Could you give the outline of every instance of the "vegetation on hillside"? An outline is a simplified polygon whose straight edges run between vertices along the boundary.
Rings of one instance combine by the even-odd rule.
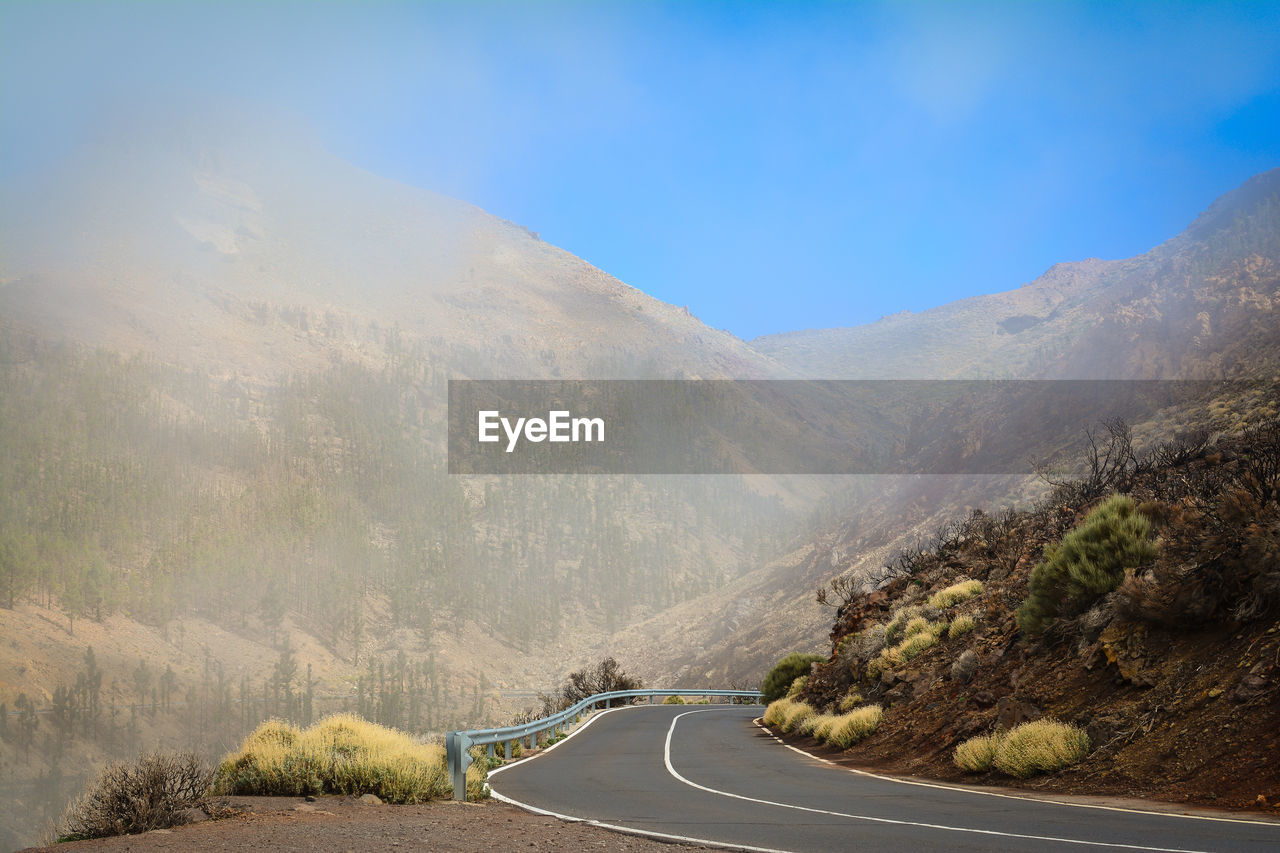
[[[330,716],[303,730],[277,719],[263,723],[245,740],[239,750],[225,757],[217,768],[215,791],[226,794],[295,796],[329,794],[374,795],[389,803],[417,803],[451,796],[452,789],[445,764],[445,749],[438,744],[424,743],[403,732],[366,721],[352,714]],[[473,764],[474,772],[468,772],[468,783],[479,796],[485,767]]]
[[[876,583],[861,587],[847,579],[823,590],[820,599],[838,606],[831,657],[815,665],[797,694],[771,706],[765,720],[786,731],[822,737],[833,716],[856,702],[881,705],[884,719],[857,749],[881,762],[935,773],[990,772],[1019,778],[1078,765],[1096,790],[1113,773],[1152,796],[1170,796],[1168,776],[1176,765],[1179,794],[1201,799],[1224,782],[1211,771],[1228,755],[1243,790],[1280,783],[1273,749],[1257,743],[1268,722],[1280,669],[1280,423],[1271,419],[1231,434],[1194,433],[1139,453],[1127,425],[1114,421],[1096,436],[1081,479],[1059,481],[1033,508],[993,516],[976,509],[962,522],[945,529],[935,542],[894,559]]]
[[[766,702],[772,702],[787,695],[795,681],[808,675],[813,663],[824,660],[819,654],[797,652],[789,654],[778,661],[766,674],[761,683],[760,689]]]

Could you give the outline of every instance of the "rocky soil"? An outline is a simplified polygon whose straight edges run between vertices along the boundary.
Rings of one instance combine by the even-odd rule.
[[[168,830],[157,830],[143,834],[67,843],[40,849],[63,851],[224,851],[289,850],[316,853],[425,849],[463,853],[498,851],[622,850],[640,852],[706,848],[670,844],[642,837],[623,834],[582,823],[570,823],[529,813],[496,801],[480,803],[435,802],[421,805],[397,806],[364,802],[350,797],[322,797],[309,802],[301,798],[267,797],[236,797],[228,801],[239,813],[219,820],[205,820]]]

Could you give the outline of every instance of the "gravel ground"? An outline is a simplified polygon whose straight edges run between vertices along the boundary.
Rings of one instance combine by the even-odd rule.
[[[371,805],[349,797],[321,797],[310,803],[300,798],[268,797],[232,797],[229,803],[243,812],[221,820],[204,820],[184,826],[142,834],[62,844],[49,848],[31,848],[71,853],[75,851],[253,851],[265,849],[313,853],[420,849],[436,851],[547,851],[612,850],[671,853],[676,850],[709,848],[671,844],[529,813],[496,801],[477,803],[435,802],[415,806]]]

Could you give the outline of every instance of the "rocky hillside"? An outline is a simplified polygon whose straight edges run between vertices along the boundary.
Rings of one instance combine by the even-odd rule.
[[[1138,455],[1123,431],[1112,432],[1099,451],[1113,461],[1088,480],[1062,483],[1030,510],[993,514],[975,511],[931,546],[896,563],[888,584],[868,594],[839,582],[823,593],[837,608],[828,661],[815,665],[800,697],[817,708],[834,708],[852,694],[851,703],[878,703],[886,709],[879,729],[847,754],[852,760],[904,773],[1000,784],[1009,780],[996,772],[965,775],[953,762],[954,751],[965,739],[1045,717],[1076,725],[1087,732],[1091,748],[1081,764],[1029,782],[1037,789],[1137,796],[1271,811],[1280,805],[1280,772],[1274,735],[1280,719],[1280,420],[1266,420],[1242,432],[1211,438],[1204,432]],[[1139,518],[1128,534],[1092,532],[1098,552],[1064,558],[1072,532],[1098,522],[1097,508],[1117,493],[1127,495]],[[1067,561],[1074,571],[1103,573],[1106,583],[1046,585],[1047,565]],[[1142,545],[1121,556],[1126,534]]]
[[[752,347],[808,376],[828,378],[1217,378],[1255,375],[1262,365],[1274,365],[1277,353],[1277,284],[1280,280],[1280,168],[1256,176],[1216,201],[1179,235],[1137,257],[1115,261],[1091,260],[1057,264],[1036,280],[1014,290],[970,298],[916,314],[905,312],[859,327],[785,333],[752,340]]]
[[[1280,171],[1262,173],[1219,199],[1182,233],[1139,257],[1117,261],[1093,260],[1056,265],[1035,282],[1012,291],[967,299],[922,313],[897,315],[866,326],[771,336],[754,340],[751,346],[806,375],[825,378],[1251,378],[1269,382],[1280,369]],[[674,619],[657,618],[618,637],[617,644],[660,671],[661,661],[671,661],[696,684],[709,675],[745,680],[771,665],[771,638],[786,639],[789,649],[818,649],[827,631],[827,612],[812,601],[812,591],[834,576],[874,578],[897,553],[914,550],[975,507],[998,511],[1031,503],[1046,487],[1036,476],[1023,477],[871,478],[850,490],[843,503],[828,503],[823,514],[778,560],[709,595],[680,605]],[[1264,389],[1256,388],[1162,414],[1159,421],[1133,424],[1137,444],[1148,448],[1179,432],[1212,423],[1227,430],[1277,414]],[[1058,459],[1070,470],[1081,447],[1052,444],[1035,449],[1031,457],[1040,460]],[[713,614],[741,614],[727,634]],[[946,423],[934,426],[962,432],[974,423]]]

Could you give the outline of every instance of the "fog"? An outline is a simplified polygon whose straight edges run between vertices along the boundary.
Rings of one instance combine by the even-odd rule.
[[[1093,219],[1068,176],[1085,162],[1102,181],[1152,153],[1131,135],[1256,107],[1276,52],[1241,13],[1212,14],[1215,37],[1234,45],[1229,63],[1182,18],[1136,35],[1120,95],[1087,107],[1082,90],[1048,83],[1076,67],[1060,57],[1047,62],[1044,95],[1084,127],[1063,146],[1096,154],[1080,161],[1045,142],[1061,125],[1037,122],[1012,159],[986,143],[1024,119],[1027,92],[1012,83],[1059,13],[970,16],[928,6],[743,11],[613,4],[205,5],[5,3],[0,13],[0,731],[0,847],[33,843],[99,765],[149,748],[195,748],[214,761],[267,716],[306,722],[342,709],[431,738],[451,728],[503,722],[572,669],[610,655],[653,685],[750,687],[780,653],[824,650],[831,617],[812,597],[832,576],[866,577],[975,506],[998,512],[1044,492],[1034,476],[936,478],[638,475],[457,476],[447,473],[448,382],[455,379],[1240,378],[1255,375],[1275,350],[1243,260],[1275,253],[1274,173],[1226,198],[1200,228],[1132,261],[1066,263],[1021,289],[1053,262],[1094,254],[1137,255],[1175,235],[1274,152],[1206,149],[1193,165],[1123,181],[1117,192],[1177,185]],[[973,441],[996,411],[934,419],[929,429]],[[1069,469],[1077,446],[1059,436],[1017,447]],[[1065,39],[1096,59],[1111,50],[1087,15]],[[1183,45],[1212,79],[1186,79],[1156,48]],[[1159,97],[1136,119],[1127,104],[1174,79],[1185,109]],[[1145,425],[1147,443],[1195,425],[1182,410]],[[863,326],[880,313],[943,306]],[[1048,240],[1065,219],[1087,223]]]

